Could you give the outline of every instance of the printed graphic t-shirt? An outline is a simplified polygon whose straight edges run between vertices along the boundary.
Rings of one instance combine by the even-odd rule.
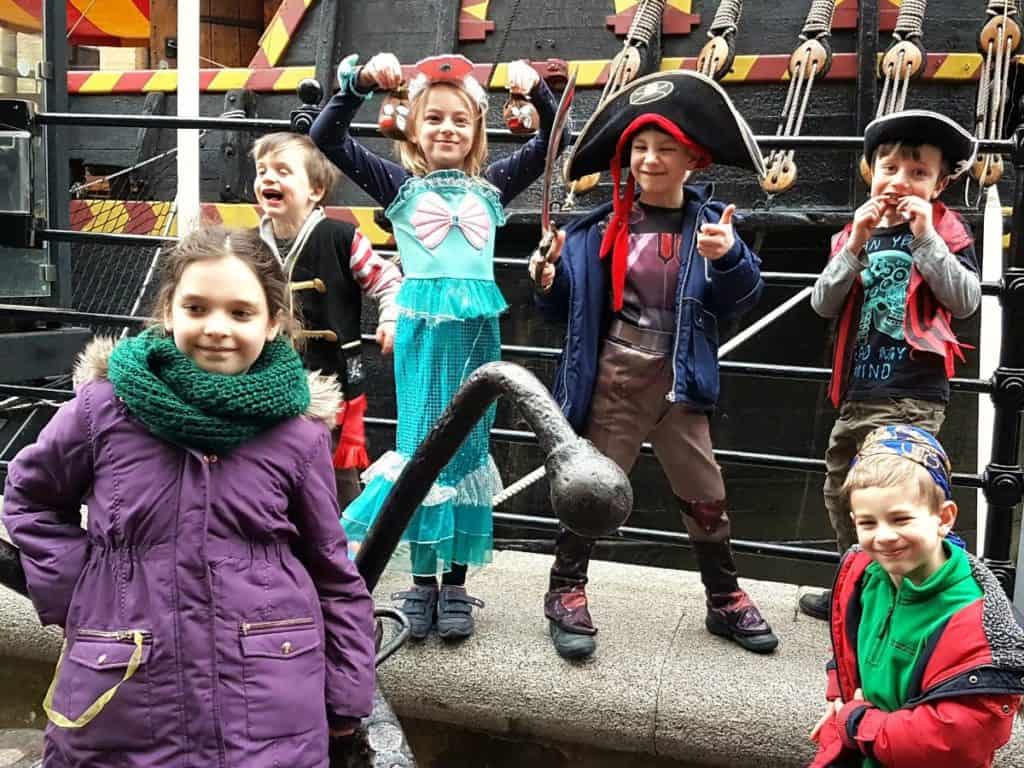
[[[937,402],[948,402],[949,388],[942,357],[934,354],[912,349],[904,337],[904,321],[907,293],[913,260],[910,245],[914,238],[908,223],[894,227],[876,229],[864,248],[870,265],[861,272],[864,296],[853,354],[851,376],[847,400],[876,400],[890,398],[914,398]]]
[[[658,207],[640,203],[634,209],[630,223],[630,248],[623,297],[623,307],[619,314],[622,319],[636,326],[653,330],[674,333],[676,321],[676,292],[681,264],[680,249],[683,209]]]

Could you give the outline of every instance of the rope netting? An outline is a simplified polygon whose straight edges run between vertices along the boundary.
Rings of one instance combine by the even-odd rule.
[[[174,221],[174,205],[172,201],[148,202],[149,192],[158,179],[163,187],[176,177],[176,153],[172,150],[110,175],[90,179],[72,188],[71,228],[78,231],[149,235],[167,235]],[[132,315],[146,314],[152,303],[146,285],[156,251],[152,246],[76,243],[71,244],[72,263],[73,309],[86,312]]]

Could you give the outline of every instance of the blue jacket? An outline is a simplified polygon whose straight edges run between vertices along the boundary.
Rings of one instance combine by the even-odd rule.
[[[685,186],[681,268],[676,294],[677,320],[674,345],[674,385],[667,398],[707,412],[713,410],[719,395],[718,320],[745,312],[757,303],[763,289],[758,256],[738,237],[729,253],[710,263],[696,251],[696,234],[700,224],[717,222],[726,205],[712,200],[710,184]],[[536,297],[540,310],[553,319],[568,320],[565,343],[553,387],[553,396],[577,433],[586,425],[595,384],[600,347],[612,318],[609,261],[599,259],[600,245],[611,204],[605,204],[567,226],[566,239],[550,292]]]

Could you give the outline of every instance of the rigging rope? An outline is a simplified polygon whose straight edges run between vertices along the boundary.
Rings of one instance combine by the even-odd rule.
[[[1015,18],[1018,10],[1016,0],[989,0],[986,11],[989,18],[982,27],[979,36],[979,49],[984,57],[984,65],[979,80],[975,117],[975,135],[980,139],[997,139],[1002,137],[1006,104],[1008,99],[1010,63],[1021,39],[1021,29]],[[1001,178],[1003,170],[1003,158],[997,154],[978,155],[972,168],[972,175],[979,183],[982,188],[995,184]],[[965,189],[965,195],[969,195],[969,191]]]
[[[829,40],[835,7],[835,0],[812,0],[799,38],[801,42],[791,56],[789,64],[789,84],[785,101],[775,135],[796,136],[800,134],[815,79],[823,77],[831,66],[832,53]],[[797,168],[794,159],[796,150],[773,150],[766,160],[766,174],[760,184],[769,197],[787,190],[796,182]]]
[[[708,34],[709,40],[703,47],[697,60],[697,70],[702,73],[717,80],[724,76],[731,68],[735,55],[735,45],[734,38],[738,28],[738,23],[742,10],[742,0],[723,0],[719,6]]]

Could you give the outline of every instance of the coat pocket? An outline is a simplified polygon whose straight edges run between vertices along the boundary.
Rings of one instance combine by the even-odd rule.
[[[325,680],[325,665],[319,630],[311,617],[262,622],[243,623],[240,628],[248,734],[251,739],[267,740],[299,734],[318,727],[326,727]]]
[[[148,631],[136,629],[110,631],[80,628],[70,648],[65,647],[56,669],[54,679],[44,701],[44,708],[50,721],[65,732],[70,742],[89,749],[128,749],[148,746],[152,741],[150,682],[148,664],[152,648],[152,638]]]
[[[691,356],[694,387],[695,385],[694,401],[713,406],[718,398],[720,386],[719,378],[717,317],[713,314],[696,305],[692,307]]]

